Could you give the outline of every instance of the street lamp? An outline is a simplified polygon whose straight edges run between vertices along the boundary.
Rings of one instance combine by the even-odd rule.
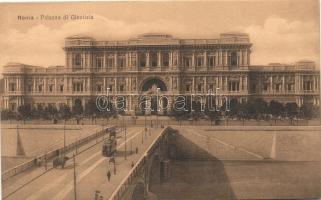
[[[108,86],[107,91],[107,100],[106,104],[107,102],[106,109],[108,112],[109,110],[108,106],[109,100],[108,102],[109,98],[109,94],[110,88]]]
[[[146,122],[147,124],[146,119],[146,112],[145,110],[144,121],[144,130],[146,133],[147,129],[147,125]],[[146,102],[147,104],[147,101]]]
[[[124,127],[125,135],[125,161],[127,158],[127,132],[126,134],[127,130],[126,132],[126,127]]]
[[[158,106],[159,108],[158,102],[159,104],[158,100],[158,96],[160,88],[157,88],[157,106],[156,119],[156,128],[158,128],[158,110],[159,112]]]
[[[216,103],[215,101],[216,104],[216,111],[219,111],[219,109],[217,109],[218,107],[219,101],[217,96],[218,92],[220,89],[221,88],[216,88],[215,93],[215,97]]]

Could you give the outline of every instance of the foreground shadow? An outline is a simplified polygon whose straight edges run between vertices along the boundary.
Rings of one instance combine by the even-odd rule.
[[[159,165],[153,165],[150,178],[150,191],[158,196],[159,199],[176,199],[174,200],[182,199],[186,200],[221,199],[235,199],[235,196],[230,184],[229,180],[225,172],[222,162],[188,139],[178,133],[170,135],[170,141],[167,147],[170,161],[170,175],[166,180],[160,181],[157,171],[159,170]]]

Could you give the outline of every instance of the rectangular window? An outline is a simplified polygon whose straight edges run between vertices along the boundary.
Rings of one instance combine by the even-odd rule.
[[[198,92],[201,92],[202,90],[202,85],[200,84],[198,84]]]
[[[190,85],[186,85],[186,91],[189,92],[190,90]]]
[[[74,83],[73,86],[73,91],[76,92],[82,92],[83,90],[83,84],[81,83]]]
[[[230,81],[228,85],[229,87],[229,91],[234,92],[240,91],[239,90],[239,82],[237,81]]]
[[[276,84],[276,88],[275,88],[277,92],[280,92],[281,90],[281,84]]]
[[[266,82],[263,86],[263,90],[266,91],[268,90],[268,84]]]
[[[146,54],[145,53],[141,53],[139,56],[139,66],[141,67],[145,67],[146,65]]]
[[[49,92],[53,92],[53,85],[49,85],[48,88]]]
[[[163,66],[166,67],[170,66],[169,65],[169,53],[165,52],[167,53],[163,53],[162,58],[163,62]]]
[[[9,83],[9,91],[13,92],[16,91],[16,83]]]
[[[203,57],[197,57],[196,62],[196,66],[198,67],[202,67],[203,65]]]
[[[99,69],[103,68],[103,57],[97,57],[96,60],[96,67]]]
[[[120,85],[120,91],[124,91],[124,85]]]
[[[312,81],[305,81],[303,84],[303,89],[306,91],[311,91],[312,89]]]
[[[109,68],[113,68],[113,64],[114,66],[113,62],[114,64],[114,58],[110,57],[107,59],[107,67]]]
[[[31,92],[32,90],[32,85],[28,85],[27,89],[28,87],[27,91]]]
[[[109,89],[110,87],[109,91],[113,91],[113,85],[109,85]]]
[[[293,87],[292,88],[292,84],[288,84],[287,86],[287,90],[290,91],[292,91]]]
[[[118,67],[120,68],[124,68],[126,63],[126,57],[123,55],[119,55],[118,58],[117,63],[118,61]]]
[[[192,63],[192,61],[191,57],[186,57],[185,56],[184,61],[186,67],[190,67]]]
[[[38,85],[38,91],[41,92],[42,92],[43,88],[42,85]]]
[[[209,67],[213,67],[215,62],[214,57],[215,56],[210,56],[208,59],[208,65]]]
[[[60,85],[60,92],[63,92],[64,88],[64,85]]]
[[[97,85],[97,92],[101,92],[102,90],[102,85]]]

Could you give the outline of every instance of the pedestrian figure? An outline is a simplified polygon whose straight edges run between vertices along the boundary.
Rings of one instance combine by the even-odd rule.
[[[111,174],[109,170],[108,170],[107,174],[108,182],[110,182]]]

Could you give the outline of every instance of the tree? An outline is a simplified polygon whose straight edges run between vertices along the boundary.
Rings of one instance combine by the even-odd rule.
[[[280,116],[283,112],[284,108],[283,110],[283,104],[280,103],[276,101],[272,100],[269,105],[269,110],[272,115],[276,116]]]
[[[293,118],[294,117],[298,114],[298,107],[296,103],[294,102],[288,102],[290,103],[286,103],[285,108],[285,110],[289,117]]]
[[[268,112],[268,104],[265,100],[261,98],[257,98],[256,100],[255,98],[254,105],[254,106],[256,114],[257,115],[261,117],[263,115],[267,114]]]
[[[314,107],[312,103],[307,103],[303,104],[303,105],[300,110],[302,116],[306,119],[311,119],[313,116],[313,107]]]
[[[18,107],[18,112],[22,118],[24,120],[25,120],[31,117],[30,112],[31,114],[31,106],[28,104],[24,105],[22,105]]]
[[[80,103],[76,103],[73,107],[72,112],[74,115],[78,115],[78,116],[83,114],[83,107]]]
[[[70,118],[71,116],[71,111],[69,106],[65,104],[63,104],[59,106],[59,114],[64,120],[65,118],[65,120]]]
[[[6,120],[15,119],[16,117],[16,113],[14,111],[8,110],[2,110],[1,113],[1,119]]]
[[[87,116],[92,116],[96,114],[99,114],[99,110],[97,109],[96,102],[92,99],[90,99],[86,104],[84,114]]]
[[[53,104],[49,104],[46,108],[45,110],[46,114],[46,116],[50,119],[54,118],[57,114],[58,112],[58,111],[56,107],[57,106],[51,105]]]
[[[191,108],[191,104],[187,97],[185,95],[184,99],[182,96],[176,99],[176,103],[174,103],[173,108],[171,111],[171,116],[172,116],[177,120],[181,120],[187,118],[188,118]],[[183,101],[184,103],[184,104],[182,103]]]
[[[230,109],[229,114],[230,116],[234,116],[238,114],[239,110],[239,105],[240,103],[236,100],[238,99],[232,99],[230,102]]]

